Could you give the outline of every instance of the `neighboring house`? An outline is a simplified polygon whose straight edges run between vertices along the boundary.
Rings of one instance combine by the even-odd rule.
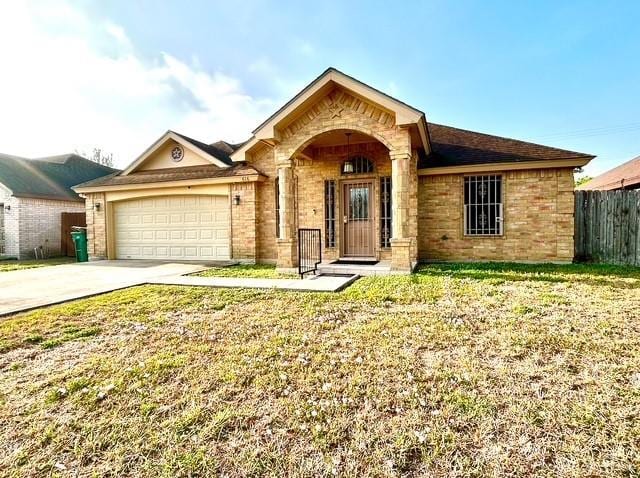
[[[640,189],[640,155],[592,179],[576,188],[580,190],[631,190]]]
[[[72,154],[35,159],[28,159],[10,155],[0,154],[0,256],[12,257],[21,259],[34,257],[34,249],[41,247],[51,255],[59,254],[61,249],[61,212],[82,213],[85,211],[84,200],[70,188],[78,183],[116,172],[116,170],[95,163],[79,156]]]
[[[411,271],[418,260],[449,260],[572,261],[573,255],[573,169],[587,164],[594,156],[450,127],[427,122],[423,112],[330,68],[259,126],[248,141],[238,146],[220,141],[211,145],[168,131],[122,172],[74,187],[87,198],[89,249],[92,258],[228,259],[276,263],[281,268],[294,268],[298,260],[297,232],[302,227],[322,230],[323,259],[380,260],[396,271]]]

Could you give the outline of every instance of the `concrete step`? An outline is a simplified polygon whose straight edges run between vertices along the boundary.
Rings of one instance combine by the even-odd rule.
[[[353,275],[364,276],[387,275],[391,274],[391,269],[389,263],[378,263],[374,265],[339,264],[324,263],[319,265],[318,266],[318,274],[331,275]]]

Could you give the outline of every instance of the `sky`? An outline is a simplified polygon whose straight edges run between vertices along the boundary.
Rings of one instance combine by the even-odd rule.
[[[330,65],[425,112],[428,121],[589,153],[599,156],[584,171],[593,176],[640,154],[640,34],[640,2],[564,1],[322,1],[125,1],[13,1],[0,5],[3,22],[0,37],[0,152],[31,158],[76,151],[87,152],[96,147],[113,154],[116,166],[125,167],[169,128],[208,143],[222,138],[233,143],[247,139],[253,129]]]

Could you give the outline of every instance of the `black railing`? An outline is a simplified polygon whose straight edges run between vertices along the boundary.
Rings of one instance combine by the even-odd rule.
[[[316,229],[302,228],[298,230],[298,271],[301,277],[304,277],[304,274],[311,272],[316,272],[318,264],[322,261],[321,242],[321,229]]]

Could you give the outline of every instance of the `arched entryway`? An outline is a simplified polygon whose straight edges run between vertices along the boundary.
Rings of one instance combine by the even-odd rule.
[[[392,213],[392,165],[388,147],[375,137],[353,129],[335,129],[320,133],[305,141],[292,153],[291,170],[293,186],[294,229],[312,228],[321,230],[323,256],[324,260],[391,261]]]

